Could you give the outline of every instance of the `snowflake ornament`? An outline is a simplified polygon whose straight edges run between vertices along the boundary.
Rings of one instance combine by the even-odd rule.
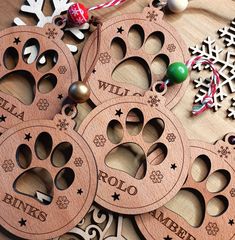
[[[233,98],[232,101],[231,108],[228,109],[228,117],[234,119],[235,119],[235,98]]]
[[[24,12],[33,14],[37,17],[38,21],[36,26],[41,27],[48,23],[52,23],[54,17],[61,15],[66,12],[71,5],[75,3],[68,1],[70,0],[54,0],[50,1],[54,10],[53,14],[50,16],[45,16],[42,9],[44,4],[46,0],[26,0],[27,5],[25,5],[25,4],[21,6],[21,11]],[[83,30],[87,30],[89,29],[89,25],[90,24],[86,23],[81,26],[77,27],[69,27],[65,29],[64,30],[69,32],[73,34],[75,38],[79,40],[83,40],[85,36],[84,35],[82,31]],[[26,23],[21,19],[17,17],[14,19],[14,23],[18,26],[22,25],[26,25]],[[76,46],[70,44],[66,44],[72,53],[76,53],[78,50]],[[32,52],[34,51],[34,46],[29,46],[31,47],[28,47],[27,51]]]
[[[234,63],[235,53],[234,48],[230,48],[225,51],[225,49],[218,47],[215,40],[208,36],[202,43],[201,47],[197,45],[193,47],[190,47],[191,54],[195,56],[202,56],[211,60],[218,70],[221,78],[221,83],[218,85],[216,94],[214,96],[214,102],[212,106],[216,112],[222,107],[221,103],[228,95],[228,89],[231,94],[235,92],[235,67]],[[198,93],[195,99],[195,103],[201,103],[203,100],[210,86],[210,79],[205,79],[201,78],[194,80],[195,88],[199,89]],[[225,47],[234,46],[235,30],[233,27],[234,25],[234,20],[230,28],[219,29],[218,33],[220,37],[224,37]],[[198,63],[192,68],[199,71],[203,70],[203,67],[200,63]],[[208,65],[204,67],[204,69],[208,69],[210,70]]]
[[[218,33],[221,38],[224,38],[224,41],[227,47],[234,46],[235,46],[235,19],[231,22],[231,26],[229,27],[225,27],[221,29],[219,29]]]

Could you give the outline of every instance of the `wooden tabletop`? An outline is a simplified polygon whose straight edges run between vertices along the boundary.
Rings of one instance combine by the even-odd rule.
[[[234,19],[235,7],[235,0],[191,0],[186,11],[181,14],[165,14],[164,19],[175,27],[186,43],[187,47],[198,45],[208,36],[218,40],[217,30],[227,25]],[[197,117],[191,117],[191,111],[196,92],[192,81],[191,81],[183,98],[180,102],[173,110],[175,114],[180,120],[184,127],[189,138],[213,143],[217,140],[222,138],[226,133],[235,132],[235,120],[229,119],[225,116],[227,115],[226,110],[231,105],[230,101],[231,97],[235,97],[235,94],[232,95],[223,102],[222,107],[218,112],[208,111]],[[105,20],[122,14],[134,12],[141,12],[148,4],[148,0],[130,0],[122,5],[113,9],[107,9],[96,12],[96,16],[98,16]],[[0,13],[1,19],[0,26],[0,30],[11,26],[14,18],[20,15],[19,12],[20,7],[24,2],[24,0],[5,0],[0,2]],[[93,107],[83,104],[79,106],[80,115],[76,120],[80,123]],[[79,50],[75,57],[77,62],[85,42],[76,42],[71,36],[66,36],[67,41],[77,45]],[[133,232],[134,230],[126,223],[127,229],[124,225],[124,231],[128,239],[137,239],[138,237]],[[209,76],[208,72],[201,74],[192,71],[191,76],[191,80],[192,80],[200,76]],[[50,1],[47,0],[43,10],[48,14],[51,12]],[[102,2],[98,0],[90,1],[79,1],[87,6]],[[24,16],[27,23],[35,24],[35,20],[30,15]],[[171,208],[177,208],[181,201],[178,199],[175,203],[171,204]],[[7,237],[2,233],[0,233],[0,239],[13,239]],[[223,47],[222,41],[218,41],[218,45]],[[87,32],[86,37],[87,38],[89,34]],[[69,239],[65,237],[64,239]]]

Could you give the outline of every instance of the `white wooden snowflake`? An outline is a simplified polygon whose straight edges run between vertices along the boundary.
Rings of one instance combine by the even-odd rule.
[[[66,12],[68,9],[73,3],[74,2],[69,2],[69,0],[50,0],[50,3],[54,6],[52,6],[54,10],[53,14],[50,16],[46,16],[43,12],[43,6],[46,0],[26,0],[27,5],[25,4],[21,6],[21,11],[24,12],[28,13],[33,14],[37,17],[38,21],[36,25],[39,27],[43,27],[46,23],[52,23],[54,17],[62,14]],[[79,40],[83,40],[85,36],[81,30],[85,30],[89,29],[89,25],[90,24],[86,23],[85,24],[79,27],[74,27],[66,28],[65,31],[71,32],[74,36],[75,38]],[[13,20],[16,25],[26,25],[26,23],[21,19],[17,17]],[[77,46],[69,44],[67,44],[68,47],[72,53],[76,53],[78,51]],[[34,47],[32,46],[26,51],[32,52]]]
[[[231,22],[231,26],[229,27],[227,27],[227,26],[221,29],[219,29],[219,36],[222,38],[224,38],[224,41],[227,47],[234,46],[235,46],[235,19]]]
[[[197,45],[193,47],[190,47],[191,54],[197,56],[202,56],[207,58],[211,60],[216,66],[219,72],[221,78],[221,82],[218,87],[216,93],[214,97],[214,102],[213,107],[216,112],[221,107],[221,103],[228,95],[228,89],[231,94],[235,92],[235,67],[234,63],[235,53],[232,47],[227,50],[218,47],[215,40],[208,37],[202,42],[202,45],[200,46]],[[209,87],[209,79],[204,79],[206,80],[200,78],[195,80],[195,87],[199,89],[198,93],[195,99],[195,103],[202,102],[203,98],[207,92]],[[227,39],[234,39],[235,35],[234,36],[235,32],[231,30],[232,28],[228,30],[223,30],[230,33],[229,38],[225,38],[226,45],[233,46],[233,42]],[[192,68],[199,71],[203,69],[209,69],[209,66],[203,66],[199,63]],[[218,32],[220,35],[222,30]],[[225,32],[222,36],[226,36]]]
[[[231,118],[235,119],[235,98],[233,98],[232,101],[231,108],[228,109],[228,117]]]

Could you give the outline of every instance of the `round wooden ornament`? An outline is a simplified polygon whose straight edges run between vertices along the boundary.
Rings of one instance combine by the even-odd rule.
[[[148,240],[157,240],[161,239],[165,240],[176,239],[192,240],[201,239],[211,239],[215,240],[228,239],[234,239],[235,233],[234,205],[235,189],[235,133],[226,135],[225,141],[219,141],[214,145],[197,141],[191,141],[191,169],[196,162],[201,161],[203,167],[204,165],[204,171],[197,170],[201,173],[198,178],[190,171],[187,179],[182,189],[188,191],[196,196],[200,200],[201,208],[203,212],[201,220],[198,226],[192,226],[181,216],[168,209],[167,207],[163,207],[146,214],[136,216],[136,221],[141,231]],[[214,203],[218,204],[212,208]],[[218,181],[218,177],[223,180]]]
[[[185,180],[189,166],[189,152],[188,141],[182,126],[173,113],[165,107],[165,98],[154,90],[146,92],[145,97],[135,96],[129,96],[111,99],[100,105],[91,112],[83,122],[80,127],[79,132],[90,144],[91,149],[96,157],[98,168],[98,189],[95,201],[102,206],[112,211],[124,214],[138,214],[151,211],[163,205],[173,197],[181,188]],[[127,158],[131,155],[137,158],[129,164],[132,169],[138,159],[147,168],[142,172],[137,171],[131,175],[127,171],[117,166],[112,165],[112,160],[118,157],[120,152],[128,150]],[[161,161],[158,161],[158,155],[162,156]],[[172,166],[178,167],[172,170]]]
[[[71,53],[61,39],[64,33],[60,30],[64,27],[54,24],[46,24],[43,28],[28,26],[19,26],[6,29],[0,32],[1,45],[0,52],[0,133],[20,122],[35,119],[52,119],[61,109],[63,100],[66,98],[69,86],[73,82],[78,80],[77,66]],[[25,93],[30,90],[30,94]],[[18,84],[14,85],[15,81]]]
[[[174,62],[185,62],[188,58],[188,53],[186,45],[175,29],[163,20],[163,12],[156,8],[152,7],[144,9],[143,13],[128,14],[113,18],[103,23],[101,30],[101,40],[99,52],[99,59],[91,76],[88,80],[88,84],[91,89],[91,100],[97,105],[107,100],[117,97],[129,95],[143,95],[146,90],[150,89],[155,82],[165,78],[167,66]],[[83,80],[94,60],[97,50],[97,30],[89,38],[85,45],[81,56],[80,67],[81,76]],[[183,96],[188,84],[188,79],[182,84],[176,85],[169,87],[166,96],[166,104],[169,109],[173,108]],[[138,69],[142,69],[146,77],[141,77]]]
[[[34,120],[21,123],[3,133],[0,140],[0,149],[1,155],[0,172],[1,190],[0,196],[1,200],[0,205],[0,224],[10,232],[17,236],[28,239],[50,239],[61,235],[75,227],[82,219],[89,210],[96,194],[97,180],[97,171],[94,157],[89,147],[82,137],[73,130],[74,122],[69,116],[57,114],[53,120]],[[35,179],[40,180],[42,184],[33,183]]]

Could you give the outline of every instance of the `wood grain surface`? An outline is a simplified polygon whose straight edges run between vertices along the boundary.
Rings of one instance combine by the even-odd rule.
[[[229,24],[234,17],[235,7],[235,1],[229,0],[193,0],[189,2],[189,6],[186,11],[181,14],[174,14],[166,13],[164,20],[173,25],[186,43],[187,47],[198,45],[208,36],[218,39],[217,30]],[[235,132],[235,121],[226,118],[225,110],[228,108],[230,103],[228,101],[224,101],[222,109],[218,112],[208,111],[202,115],[197,117],[192,117],[191,112],[192,106],[196,92],[191,81],[185,95],[178,105],[172,110],[183,125],[189,138],[191,139],[213,143],[217,140],[222,138],[226,134],[230,132]],[[107,9],[95,12],[96,16],[102,17],[103,20],[126,13],[141,12],[148,5],[149,1],[145,0],[129,0],[124,4],[113,9]],[[0,17],[1,15],[0,30],[11,27],[14,17],[19,15],[20,6],[24,3],[24,0],[5,0],[0,2]],[[185,218],[193,224],[200,217],[197,210],[198,206],[188,195],[180,194],[173,203],[170,203],[172,210],[177,209],[186,214]],[[79,115],[77,118],[78,126],[94,106],[91,104],[83,104],[78,107],[79,111]],[[125,223],[123,231],[127,239],[138,239],[135,234],[132,234],[133,228],[129,228]],[[80,2],[88,6],[102,2],[98,0],[88,1],[81,0]],[[77,64],[84,42],[77,43],[79,50],[75,57]],[[5,231],[2,228],[0,235],[0,239],[18,239],[13,237],[6,237]],[[49,14],[51,13],[50,1],[48,0],[44,7],[45,12]],[[35,24],[33,18],[28,15],[24,18],[28,23]],[[191,79],[202,76],[194,71],[191,75]],[[67,40],[75,43],[74,38],[68,35]],[[208,76],[208,73],[203,73],[203,76]],[[61,239],[69,239],[68,236]],[[181,203],[189,203],[185,205]],[[88,32],[85,37],[88,37]]]

